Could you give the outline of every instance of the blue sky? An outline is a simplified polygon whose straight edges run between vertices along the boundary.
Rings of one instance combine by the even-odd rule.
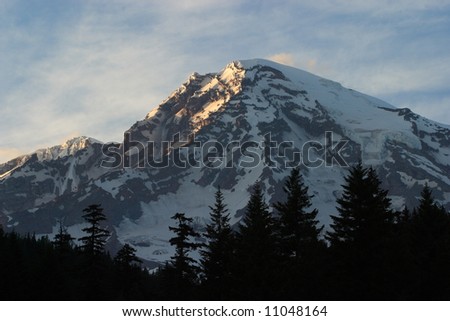
[[[339,82],[345,86],[382,99],[398,107],[407,107],[420,114],[443,123],[450,124],[450,0],[402,0],[398,1],[376,0],[293,1],[249,0],[208,1],[204,0],[165,1],[27,0],[22,1],[2,0],[0,4],[0,130],[0,163],[35,149],[59,144],[72,137],[82,135],[91,136],[103,141],[120,140],[125,130],[155,107],[195,71],[201,73],[218,71],[234,59],[267,58],[293,66]]]

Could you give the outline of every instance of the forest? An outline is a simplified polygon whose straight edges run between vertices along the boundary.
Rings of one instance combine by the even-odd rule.
[[[450,300],[450,216],[447,210],[434,200],[430,186],[426,185],[418,196],[419,204],[415,209],[392,210],[388,191],[383,189],[375,170],[360,163],[350,168],[345,178],[341,195],[336,201],[336,214],[331,216],[332,223],[326,231],[317,219],[318,211],[312,207],[308,187],[304,184],[300,169],[295,167],[284,181],[284,200],[273,204],[266,203],[260,183],[256,182],[252,188],[244,216],[237,226],[230,226],[230,214],[220,187],[215,193],[215,202],[210,207],[210,219],[203,232],[193,229],[193,220],[186,212],[170,213],[174,223],[169,228],[173,234],[170,243],[176,252],[167,263],[150,272],[137,256],[133,247],[126,243],[113,257],[104,249],[110,232],[103,227],[107,217],[100,204],[92,204],[81,213],[88,226],[82,230],[86,235],[75,241],[61,222],[58,232],[53,239],[4,231],[0,226],[0,300],[192,300],[432,300]],[[195,260],[191,255],[193,251],[199,251],[201,260]]]

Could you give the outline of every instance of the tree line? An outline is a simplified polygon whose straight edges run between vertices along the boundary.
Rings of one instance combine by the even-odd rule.
[[[69,234],[62,221],[59,222],[59,230],[52,240],[47,237],[38,238],[34,235],[22,236],[15,232],[6,232],[0,227],[0,300],[136,300],[152,296],[152,276],[139,266],[140,260],[135,254],[135,250],[126,244],[112,258],[105,250],[105,245],[110,232],[100,224],[107,219],[100,205],[93,204],[84,209],[83,217],[89,225],[82,230],[86,235],[78,239],[80,245],[75,246],[75,239]]]
[[[78,240],[81,245],[75,246],[74,240],[61,223],[59,231],[52,240],[0,231],[0,276],[0,299],[7,300],[270,300],[450,300],[450,214],[434,200],[430,186],[425,186],[421,194],[418,207],[410,211],[407,207],[400,212],[392,210],[388,191],[381,188],[381,182],[373,168],[366,168],[360,163],[350,168],[345,178],[341,196],[337,198],[337,214],[331,215],[332,223],[327,231],[317,220],[318,211],[312,207],[311,198],[298,168],[293,169],[284,182],[284,200],[268,206],[260,183],[254,185],[243,217],[237,226],[231,226],[229,212],[220,187],[215,194],[215,203],[210,206],[210,219],[203,232],[194,228],[193,219],[182,213],[173,214],[174,225],[168,228],[175,234],[169,241],[176,251],[169,261],[152,273],[146,270],[130,245],[125,244],[113,258],[105,250],[105,244],[111,233],[101,224],[107,219],[100,205],[92,205],[85,209],[83,217],[89,225],[82,231],[86,234]],[[198,251],[200,259],[195,260],[194,251]]]

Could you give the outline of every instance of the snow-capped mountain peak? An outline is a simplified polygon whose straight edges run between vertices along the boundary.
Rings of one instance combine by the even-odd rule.
[[[165,100],[127,130],[123,144],[111,144],[112,154],[119,162],[109,168],[102,165],[107,157],[100,142],[84,137],[73,139],[61,145],[38,151],[19,160],[0,166],[0,224],[23,232],[52,233],[56,224],[54,218],[64,216],[74,232],[82,221],[81,214],[83,208],[93,203],[101,203],[119,242],[134,244],[140,257],[155,261],[163,261],[170,257],[172,250],[168,244],[171,234],[167,227],[172,224],[170,217],[179,210],[194,218],[198,227],[207,222],[215,188],[220,185],[235,223],[239,222],[248,199],[249,186],[260,180],[268,202],[273,203],[282,197],[283,179],[289,174],[290,166],[300,165],[305,182],[314,196],[313,206],[319,208],[319,217],[324,224],[330,223],[329,214],[335,214],[335,201],[347,172],[346,165],[361,161],[375,167],[390,193],[394,208],[401,209],[406,203],[410,208],[417,203],[417,196],[426,183],[433,189],[434,196],[445,206],[450,207],[450,127],[426,119],[405,108],[399,109],[383,101],[344,87],[338,83],[295,68],[262,59],[231,61],[221,71],[202,75],[195,72]],[[342,159],[338,163],[332,157],[337,153]]]
[[[69,156],[74,155],[77,151],[85,149],[93,144],[102,144],[102,142],[93,138],[84,136],[72,138],[59,145],[56,145],[52,147],[37,150],[35,153],[40,161],[49,160],[54,160],[60,158]]]

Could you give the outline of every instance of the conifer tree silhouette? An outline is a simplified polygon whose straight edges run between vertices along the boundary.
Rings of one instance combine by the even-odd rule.
[[[235,262],[236,265],[234,273],[238,283],[236,289],[238,289],[237,296],[241,296],[241,299],[252,300],[259,300],[269,297],[269,293],[274,289],[274,268],[278,260],[277,253],[277,244],[275,231],[274,220],[265,201],[260,184],[256,183],[253,188],[250,198],[247,204],[245,215],[241,221],[237,235],[236,255]]]
[[[106,239],[110,236],[110,232],[106,229],[101,227],[100,223],[106,220],[106,216],[103,212],[103,208],[98,204],[94,204],[89,206],[82,211],[86,213],[82,217],[91,225],[81,230],[87,234],[87,235],[78,239],[82,242],[81,249],[86,253],[91,256],[96,256],[104,252],[104,247],[106,243]]]
[[[211,296],[216,299],[224,299],[228,296],[227,289],[229,288],[231,279],[231,264],[234,252],[234,234],[230,225],[230,215],[224,200],[224,196],[219,187],[215,194],[215,202],[214,206],[210,206],[210,217],[211,221],[206,227],[206,233],[203,234],[207,240],[204,248],[201,252],[202,257],[201,261],[202,269],[204,276],[204,284],[206,289]]]
[[[324,227],[319,227],[319,222],[317,219],[318,209],[308,210],[312,205],[311,198],[308,194],[308,187],[303,183],[299,168],[293,168],[283,187],[286,194],[286,201],[274,203],[274,207],[278,213],[278,224],[281,254],[287,258],[292,257],[299,259],[310,249],[317,246],[320,241],[320,234]]]

